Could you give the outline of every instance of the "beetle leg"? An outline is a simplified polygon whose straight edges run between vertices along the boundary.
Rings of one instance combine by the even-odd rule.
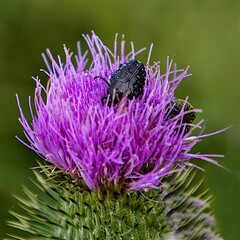
[[[102,79],[109,87],[110,85],[110,84],[107,79],[100,76],[96,76],[95,75],[94,80],[98,78]]]

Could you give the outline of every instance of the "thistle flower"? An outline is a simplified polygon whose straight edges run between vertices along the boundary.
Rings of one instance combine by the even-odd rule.
[[[20,121],[25,130],[25,134],[29,142],[28,146],[47,161],[59,169],[69,173],[73,179],[82,179],[90,190],[97,191],[102,187],[112,189],[122,189],[129,192],[158,188],[163,178],[188,166],[194,166],[189,159],[201,159],[219,165],[212,157],[220,157],[220,155],[211,155],[191,152],[192,148],[199,140],[212,134],[204,135],[202,130],[198,135],[193,135],[193,131],[203,125],[203,120],[190,127],[183,119],[188,113],[201,111],[196,109],[186,112],[183,107],[178,114],[170,117],[172,104],[176,98],[174,94],[181,81],[190,75],[184,70],[179,70],[168,60],[165,74],[161,74],[159,63],[150,64],[151,49],[146,64],[146,81],[143,94],[139,97],[128,100],[125,96],[118,105],[109,106],[100,99],[107,94],[107,84],[100,79],[93,79],[97,76],[109,79],[119,66],[130,59],[134,59],[143,49],[136,52],[132,43],[132,50],[129,54],[125,54],[125,40],[121,40],[120,51],[118,55],[118,44],[116,39],[113,51],[106,47],[96,35],[84,35],[92,60],[87,68],[87,52],[82,53],[79,42],[78,47],[78,54],[75,58],[76,66],[72,63],[72,53],[64,46],[66,59],[64,64],[59,56],[56,61],[48,49],[47,56],[43,55],[47,68],[46,73],[49,79],[47,89],[42,85],[39,78],[34,78],[36,85],[34,100],[34,111],[30,103],[30,108],[32,119],[30,125],[27,121],[18,101],[21,116]],[[187,103],[187,97],[184,102]]]
[[[191,182],[194,176],[191,172],[193,168],[198,166],[191,163],[190,159],[200,159],[218,165],[212,158],[222,156],[197,153],[192,153],[192,149],[201,139],[217,133],[203,134],[205,126],[204,121],[192,124],[198,109],[193,109],[187,98],[183,100],[176,98],[175,91],[184,78],[189,76],[187,70],[178,70],[168,58],[165,74],[161,74],[159,61],[150,66],[151,46],[145,66],[146,73],[145,86],[132,98],[128,94],[119,99],[111,99],[107,94],[110,87],[106,83],[120,66],[135,57],[145,49],[135,52],[133,44],[130,54],[125,54],[125,42],[123,37],[119,48],[116,36],[113,51],[106,47],[96,35],[84,35],[92,60],[87,64],[87,52],[83,53],[78,43],[78,54],[75,58],[76,64],[72,63],[72,53],[64,46],[66,58],[64,63],[59,56],[56,61],[48,49],[47,56],[43,55],[47,68],[48,84],[46,89],[41,83],[39,78],[34,78],[36,85],[33,108],[29,97],[30,114],[32,118],[30,123],[27,122],[17,97],[20,114],[20,120],[29,143],[22,142],[46,160],[46,166],[40,164],[41,173],[35,170],[36,184],[44,194],[42,198],[24,187],[28,200],[17,198],[25,211],[25,215],[12,212],[18,221],[8,221],[9,225],[29,233],[31,239],[221,239],[216,232],[214,219],[209,212],[209,200],[204,193],[197,196],[195,192],[201,183],[194,185]],[[17,236],[9,235],[15,239],[24,239]]]

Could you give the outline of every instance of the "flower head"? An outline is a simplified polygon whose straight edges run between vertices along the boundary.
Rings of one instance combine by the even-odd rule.
[[[47,88],[43,87],[39,79],[35,77],[36,85],[34,100],[34,110],[30,107],[32,117],[31,124],[28,123],[22,111],[18,100],[21,117],[20,121],[25,130],[25,134],[29,142],[29,147],[49,162],[72,175],[76,179],[81,178],[91,190],[95,191],[102,185],[118,187],[123,187],[128,191],[146,190],[159,187],[162,178],[186,166],[193,165],[188,161],[192,158],[198,158],[218,164],[210,157],[218,157],[218,155],[195,154],[190,152],[193,146],[203,137],[208,136],[201,133],[193,137],[193,130],[200,127],[203,121],[199,122],[190,129],[189,124],[184,121],[186,114],[200,111],[190,109],[187,113],[184,109],[188,99],[182,102],[182,106],[176,114],[172,115],[175,99],[174,92],[184,78],[188,76],[187,70],[178,70],[168,60],[165,74],[161,74],[159,62],[149,66],[150,53],[146,66],[146,79],[143,94],[137,98],[129,99],[124,96],[118,104],[109,106],[108,101],[101,101],[102,97],[106,96],[108,87],[106,83],[100,79],[93,79],[97,76],[109,79],[119,66],[129,60],[134,59],[142,50],[135,52],[132,44],[132,51],[128,54],[124,54],[125,42],[123,38],[120,47],[120,54],[118,55],[117,39],[115,42],[113,51],[106,47],[93,32],[92,36],[84,35],[93,61],[87,64],[87,51],[83,54],[79,43],[76,59],[76,68],[72,62],[72,54],[64,47],[66,58],[65,63],[59,58],[56,62],[48,49],[44,57],[48,70],[49,81]]]

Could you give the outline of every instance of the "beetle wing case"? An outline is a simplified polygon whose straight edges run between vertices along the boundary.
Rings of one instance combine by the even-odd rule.
[[[137,60],[133,59],[121,65],[120,66],[112,75],[110,80],[111,84],[108,90],[108,94],[112,94],[113,90],[115,89],[117,93],[121,93],[123,94],[128,93],[128,98],[138,97],[139,96],[143,93],[143,89],[145,82],[146,75],[146,71],[144,65],[140,62]]]

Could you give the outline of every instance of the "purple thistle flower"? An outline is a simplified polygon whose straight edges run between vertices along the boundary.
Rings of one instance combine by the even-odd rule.
[[[170,112],[169,105],[175,97],[174,92],[183,79],[189,76],[187,70],[177,70],[175,64],[172,68],[172,62],[167,61],[166,73],[161,75],[159,63],[155,63],[151,66],[149,65],[151,50],[147,61],[146,68],[147,76],[143,95],[131,101],[124,97],[119,104],[111,107],[101,101],[101,97],[106,96],[107,84],[100,79],[93,80],[96,75],[109,79],[120,64],[136,57],[143,49],[135,53],[132,43],[132,51],[125,56],[125,42],[122,38],[120,49],[120,55],[118,55],[117,39],[115,40],[113,52],[104,45],[93,32],[92,36],[86,35],[84,36],[93,60],[87,70],[87,52],[82,54],[80,44],[78,44],[78,54],[75,58],[77,66],[75,67],[72,62],[72,54],[64,47],[66,58],[65,64],[59,57],[56,62],[48,49],[47,51],[49,62],[43,54],[48,70],[49,83],[46,89],[42,86],[39,79],[35,77],[36,85],[33,111],[30,103],[30,110],[32,118],[31,124],[28,123],[23,113],[18,99],[20,114],[20,121],[25,130],[25,134],[29,142],[28,146],[43,158],[60,169],[69,173],[76,179],[82,178],[90,189],[96,191],[101,185],[118,187],[122,187],[129,191],[148,190],[152,188],[158,188],[162,178],[187,166],[194,166],[189,161],[192,157],[218,164],[212,157],[221,157],[221,155],[207,155],[190,152],[192,148],[200,139],[214,134],[203,135],[202,130],[198,136],[193,136],[192,131],[203,124],[203,120],[198,123],[187,133],[181,130],[187,127],[182,118],[187,113],[183,110],[176,116],[170,119],[166,118]],[[197,113],[201,110],[193,110]]]

